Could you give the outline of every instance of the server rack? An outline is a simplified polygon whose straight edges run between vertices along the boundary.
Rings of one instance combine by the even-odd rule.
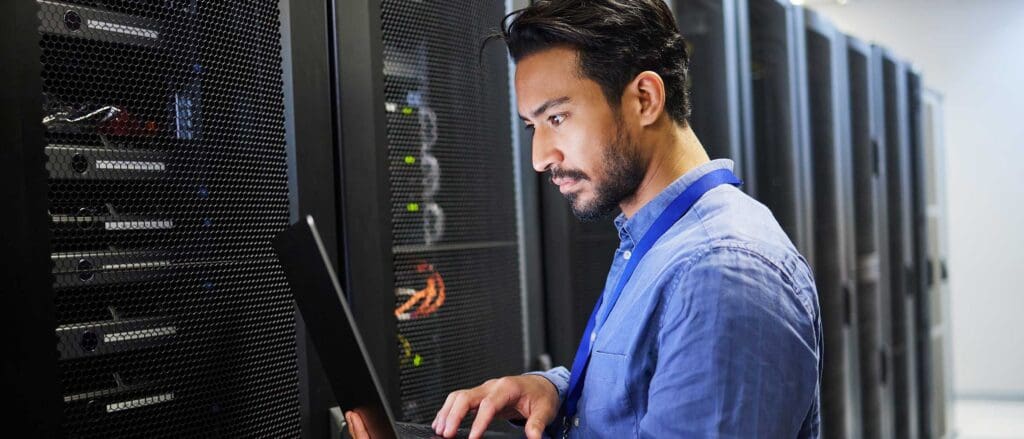
[[[920,71],[908,67],[906,77],[907,88],[908,134],[910,167],[911,220],[913,263],[912,277],[910,281],[914,291],[916,302],[914,327],[917,335],[913,349],[917,362],[915,373],[918,394],[916,395],[919,405],[918,429],[922,437],[935,437],[937,433],[933,429],[935,390],[931,385],[936,363],[932,363],[931,320],[931,297],[929,290],[932,276],[927,272],[931,267],[928,255],[928,242],[926,206],[926,162],[923,143],[922,106],[922,79]]]
[[[846,56],[846,39],[827,19],[811,11],[806,10],[807,74],[811,136],[811,153],[813,161],[816,259],[816,279],[821,307],[826,358],[821,389],[823,436],[828,437],[861,438],[861,408],[856,314],[855,257],[854,239],[852,153],[850,139],[850,120],[846,116],[849,106],[849,89]]]
[[[48,262],[50,251],[45,244],[53,238],[49,225],[44,146],[42,124],[41,65],[37,62],[18,62],[22,59],[37,60],[41,57],[38,27],[38,7],[34,1],[6,2],[0,15],[0,23],[4,38],[0,48],[0,57],[8,67],[0,70],[0,77],[7,86],[0,89],[3,105],[0,109],[0,125],[8,140],[0,151],[0,161],[5,169],[0,174],[0,198],[6,206],[16,206],[21,214],[0,216],[0,245],[4,255],[19,255],[13,263],[0,264],[0,298],[4,315],[0,322],[5,333],[14,334],[2,371],[4,380],[10,387],[8,393],[16,403],[10,413],[8,428],[26,435],[57,437],[65,435],[63,405],[54,339],[57,322],[53,281]]]
[[[885,185],[887,194],[886,214],[888,218],[888,245],[890,272],[893,371],[896,436],[903,438],[918,438],[918,408],[916,372],[917,366],[915,334],[917,284],[915,278],[912,221],[911,176],[906,71],[906,64],[886,50],[882,50],[881,57],[884,86],[886,153],[887,176]]]
[[[679,29],[686,39],[690,59],[689,74],[694,86],[689,90],[693,110],[689,122],[711,158],[728,158],[734,161],[737,174],[746,181],[743,189],[749,193],[756,193],[756,178],[754,178],[753,145],[747,117],[744,112],[750,108],[750,94],[744,92],[744,84],[750,81],[748,37],[745,0],[678,0],[673,3]]]
[[[807,151],[808,127],[804,105],[806,101],[806,88],[800,76],[804,69],[802,13],[800,9],[780,0],[749,0],[748,5],[749,40],[751,65],[751,94],[753,129],[753,159],[755,163],[756,198],[768,206],[799,250],[814,267],[814,251],[812,226],[813,203],[809,196],[810,168]]]
[[[300,424],[294,313],[287,285],[268,244],[289,221],[289,196],[278,2],[245,2],[63,2],[20,0],[3,4],[5,41],[0,52],[6,66],[2,123],[13,141],[4,148],[4,200],[21,214],[4,220],[4,249],[19,255],[3,268],[4,302],[12,317],[4,322],[18,337],[7,368],[19,406],[14,428],[35,437],[93,437],[178,435],[297,436]]]
[[[881,132],[885,108],[881,104],[882,96],[880,58],[873,47],[855,38],[847,36],[847,61],[849,88],[849,111],[850,145],[853,156],[853,167],[855,229],[858,342],[859,346],[862,424],[863,436],[873,438],[893,438],[893,401],[891,371],[891,333],[889,316],[887,253],[884,248],[887,231],[885,211],[885,139]]]
[[[329,61],[328,15],[326,2],[318,0],[280,0],[284,88],[291,197],[291,223],[311,214],[317,222],[324,246],[334,267],[343,280],[351,280],[344,265],[344,247],[340,245],[339,186],[335,168],[340,164],[333,134],[334,122],[331,67]],[[311,340],[307,336],[302,316],[296,315],[297,361],[299,372],[299,400],[302,438],[320,438],[328,435],[328,410],[335,402]],[[343,282],[348,293],[350,282]]]
[[[813,269],[816,265],[814,236],[814,199],[812,190],[813,176],[811,149],[811,130],[809,110],[809,88],[807,82],[806,28],[804,10],[801,6],[791,5],[790,10],[790,20],[793,55],[792,62],[794,75],[790,77],[796,104],[797,116],[796,122],[797,154],[797,173],[795,180],[803,201],[799,212],[802,224],[802,228],[805,238],[807,251],[803,254]],[[797,243],[799,249],[801,244]]]
[[[924,163],[924,189],[927,240],[928,289],[923,293],[928,295],[929,328],[926,333],[930,344],[930,358],[932,369],[927,386],[931,389],[931,412],[929,432],[931,437],[942,438],[952,437],[951,424],[953,404],[950,315],[948,278],[949,274],[946,266],[947,244],[946,236],[945,161],[944,129],[942,110],[942,96],[930,89],[922,89],[922,140]]]
[[[327,20],[325,33],[328,37],[327,53],[330,79],[332,141],[335,148],[335,183],[338,189],[338,244],[341,269],[339,273],[357,323],[365,335],[364,340],[393,413],[401,413],[397,336],[397,324],[390,317],[394,310],[394,295],[385,293],[393,290],[395,281],[392,248],[392,210],[388,196],[389,182],[385,115],[383,110],[384,90],[380,3],[371,1],[324,1]],[[312,416],[321,419],[327,416],[327,407],[315,406]],[[320,428],[320,423],[314,419],[314,428]]]
[[[520,205],[515,185],[517,156],[513,148],[507,56],[500,44],[489,46],[480,54],[480,42],[499,24],[506,11],[503,3],[466,1],[438,3],[368,0],[331,2],[332,59],[339,152],[342,231],[350,300],[365,332],[375,334],[369,344],[377,347],[372,357],[390,380],[386,387],[402,421],[423,422],[433,417],[448,392],[477,384],[494,376],[522,372],[528,357],[521,265]]]

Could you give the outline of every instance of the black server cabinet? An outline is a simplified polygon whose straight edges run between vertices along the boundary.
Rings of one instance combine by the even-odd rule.
[[[42,124],[41,64],[37,61],[41,55],[38,15],[39,8],[34,0],[5,2],[0,13],[0,27],[3,37],[0,46],[0,58],[5,66],[0,72],[0,78],[6,86],[0,89],[0,127],[7,137],[0,151],[0,202],[18,214],[0,215],[0,250],[8,262],[17,254],[13,262],[0,264],[0,308],[3,312],[0,325],[5,333],[12,334],[0,373],[7,389],[5,393],[12,402],[5,418],[6,429],[25,436],[50,437],[66,436],[57,356],[54,340],[57,321],[52,275],[49,266],[51,233],[48,214],[48,188]]]
[[[750,96],[744,85],[750,82],[748,38],[745,0],[675,0],[674,5],[679,30],[686,39],[689,58],[689,72],[692,85],[689,92],[693,109],[689,122],[711,158],[728,158],[734,161],[737,174],[746,181],[743,189],[752,194],[757,190],[754,169],[751,132],[749,128],[749,117],[743,110],[749,111]]]
[[[857,335],[855,269],[852,156],[850,145],[849,90],[846,60],[846,39],[827,19],[808,10],[806,14],[807,80],[814,185],[816,278],[821,309],[826,360],[823,371],[821,392],[823,436],[833,438],[861,438],[860,380]]]
[[[403,420],[429,423],[450,391],[479,384],[489,378],[523,371],[525,356],[519,238],[506,55],[500,45],[490,46],[475,63],[481,41],[505,16],[503,3],[464,1],[436,3],[383,0],[382,7],[383,64],[389,176],[392,219],[395,310],[388,318],[398,319],[399,371]]]
[[[169,1],[163,2],[19,0],[5,3],[3,57],[6,82],[2,123],[14,139],[3,148],[4,202],[18,213],[4,219],[4,249],[17,255],[4,268],[4,304],[11,318],[4,321],[17,341],[4,374],[14,386],[19,422],[38,437],[297,436],[300,424],[294,311],[289,291],[269,243],[289,220],[289,188],[278,2]]]
[[[889,316],[887,250],[884,246],[887,234],[884,185],[886,170],[884,165],[885,139],[882,133],[884,114],[882,99],[880,58],[876,50],[864,42],[847,36],[847,64],[849,87],[849,114],[850,144],[853,162],[854,207],[858,341],[859,346],[862,424],[863,438],[893,438],[893,402],[891,370],[891,333]]]
[[[923,141],[922,77],[919,71],[908,68],[906,77],[907,113],[910,171],[910,199],[911,209],[912,253],[913,261],[910,282],[914,290],[916,319],[914,323],[915,341],[913,353],[917,361],[917,368],[914,372],[918,393],[916,397],[919,402],[919,432],[922,437],[935,437],[939,434],[933,429],[935,413],[934,403],[937,389],[932,386],[934,370],[936,366],[933,362],[931,331],[933,325],[931,321],[932,298],[930,294],[932,274],[928,271],[932,269],[929,258],[928,227],[926,189],[926,179],[927,165]]]
[[[310,214],[314,217],[330,259],[342,278],[352,279],[344,274],[349,270],[342,265],[344,258],[339,258],[339,236],[337,160],[333,131],[334,119],[332,107],[331,72],[329,61],[328,17],[326,3],[320,0],[278,0],[281,10],[283,71],[290,188],[291,186],[291,223]],[[302,438],[321,438],[328,434],[328,408],[333,405],[333,397],[312,342],[307,336],[301,315],[296,315],[297,361],[299,372],[299,395]]]
[[[806,97],[805,84],[800,76],[804,68],[803,49],[802,10],[784,0],[748,0],[751,98],[753,127],[753,155],[756,192],[754,196],[769,207],[783,228],[806,259],[814,266],[814,255],[812,215],[812,201],[809,196],[810,170],[806,148],[808,135],[804,104]]]
[[[941,435],[934,427],[935,405],[940,388],[932,385],[935,367],[940,366],[933,363],[932,338],[932,265],[929,258],[928,227],[927,173],[929,165],[926,158],[924,132],[923,86],[921,72],[908,68],[906,75],[907,115],[910,169],[911,228],[913,235],[913,277],[915,305],[914,340],[914,350],[918,367],[913,373],[918,386],[919,416],[921,437],[937,437]]]
[[[912,222],[911,174],[907,93],[906,64],[884,49],[881,54],[883,78],[885,116],[884,133],[886,140],[886,163],[887,173],[885,183],[887,198],[885,213],[888,218],[888,247],[890,271],[890,293],[895,421],[897,438],[914,438],[918,436],[917,366],[915,351],[916,294],[917,284],[914,274],[914,256]]]
[[[503,2],[456,1],[439,3],[383,0],[332,2],[332,29],[335,36],[332,64],[336,73],[335,106],[339,119],[341,217],[350,302],[375,347],[374,358],[390,381],[387,386],[402,421],[424,422],[432,419],[448,392],[477,384],[495,376],[523,372],[526,355],[519,228],[507,57],[499,43],[480,51],[481,40],[497,27],[505,13]]]

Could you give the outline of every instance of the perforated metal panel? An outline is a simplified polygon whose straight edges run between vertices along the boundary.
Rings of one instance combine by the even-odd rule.
[[[44,104],[45,149],[48,162],[52,263],[58,326],[55,330],[64,405],[64,431],[71,437],[297,437],[299,421],[293,304],[286,283],[270,247],[270,240],[288,224],[288,206],[278,1],[96,0],[61,3],[38,1]]]
[[[913,249],[911,179],[911,165],[906,87],[906,65],[887,52],[883,59],[885,122],[887,176],[885,186],[887,194],[887,203],[885,212],[888,217],[888,243],[890,274],[893,374],[896,429],[896,438],[915,438],[919,436],[917,386],[917,360],[914,349],[916,344],[916,307],[917,293]]]
[[[857,339],[857,297],[854,271],[856,250],[853,236],[853,177],[851,169],[853,153],[850,147],[848,71],[846,67],[846,40],[825,18],[806,10],[806,48],[809,114],[813,185],[816,257],[815,277],[821,309],[824,338],[824,350],[828,357],[823,366],[821,386],[822,430],[825,437],[860,438],[861,434],[859,355]]]
[[[395,295],[398,322],[402,419],[423,422],[433,418],[448,391],[475,385],[497,375],[520,372],[523,364],[523,334],[513,158],[510,129],[507,63],[501,42],[480,54],[481,39],[496,28],[504,13],[503,2],[456,1],[444,2],[418,2],[387,0],[382,2],[384,68],[396,290],[380,292]]]
[[[768,207],[800,252],[814,267],[812,222],[813,204],[807,192],[808,170],[802,129],[806,123],[801,116],[801,84],[799,63],[804,62],[797,56],[803,35],[794,31],[794,10],[789,3],[778,0],[749,0],[748,6],[753,130],[753,158],[755,162],[756,198]]]
[[[674,2],[679,30],[686,39],[690,62],[688,70],[691,79],[690,94],[694,110],[689,119],[689,124],[699,138],[711,158],[728,158],[734,160],[737,174],[744,180],[744,190],[754,194],[756,183],[752,155],[748,146],[750,133],[745,131],[741,115],[743,108],[749,106],[749,102],[740,90],[740,81],[749,81],[749,72],[739,70],[746,68],[749,60],[740,59],[741,45],[746,55],[748,42],[745,37],[748,24],[747,16],[741,17],[737,0],[678,0]]]

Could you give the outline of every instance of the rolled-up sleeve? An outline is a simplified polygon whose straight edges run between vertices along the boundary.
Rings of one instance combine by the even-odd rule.
[[[553,384],[559,396],[559,407],[564,399],[568,387],[570,376],[570,372],[565,367],[560,366],[544,371],[534,371],[525,373],[522,375],[535,375],[543,377]],[[513,426],[522,427],[525,425],[526,419],[510,419],[509,421]]]
[[[687,437],[794,438],[800,434],[802,423],[815,406],[819,361],[815,328],[818,323],[816,301],[800,295],[813,294],[813,290],[797,288],[782,269],[754,252],[741,248],[722,247],[708,250],[682,266],[672,282],[667,283],[657,341],[657,361],[648,394],[647,409],[638,425],[642,437]]]
[[[527,372],[526,375],[538,375],[544,377],[554,385],[558,393],[559,399],[559,405],[563,401],[567,391],[570,377],[570,372],[565,367],[559,366],[546,371]]]

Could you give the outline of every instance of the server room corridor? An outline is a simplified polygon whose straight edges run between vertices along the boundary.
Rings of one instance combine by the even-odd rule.
[[[1024,259],[1024,0],[2,0],[0,9],[0,206],[0,294],[4,438],[380,438],[703,437],[851,439],[1024,439],[1024,295],[1020,280]]]

